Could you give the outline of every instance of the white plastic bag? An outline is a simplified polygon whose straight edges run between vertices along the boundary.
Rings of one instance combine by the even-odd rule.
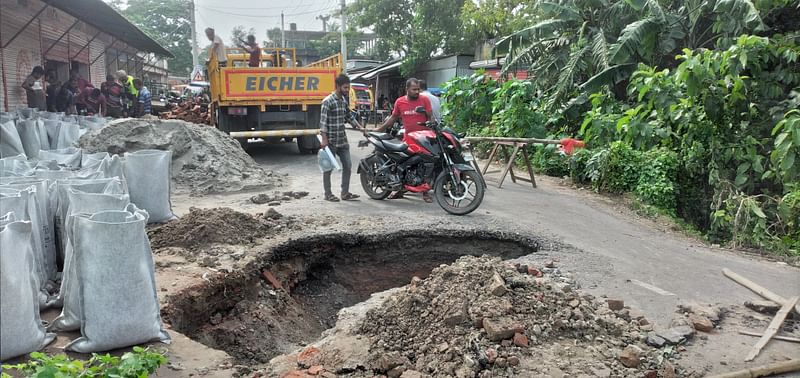
[[[56,161],[58,165],[73,169],[77,169],[80,168],[82,156],[82,149],[74,147],[68,147],[68,148],[49,150],[41,150],[38,154],[40,160],[49,160]]]
[[[171,340],[161,324],[159,301],[157,297],[152,256],[145,229],[147,214],[131,205],[128,211],[111,211],[99,212],[92,215],[75,215],[73,231],[75,249],[82,251],[75,256],[77,276],[81,278],[80,300],[82,311],[81,337],[68,344],[65,349],[81,353],[101,352],[157,340],[167,343]]]
[[[17,129],[13,120],[5,120],[4,122],[0,122],[0,158],[6,158],[26,153],[25,151]]]

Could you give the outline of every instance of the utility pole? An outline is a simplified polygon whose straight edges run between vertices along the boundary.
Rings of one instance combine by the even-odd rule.
[[[342,69],[345,74],[347,70],[347,45],[346,41],[345,32],[347,28],[345,9],[346,7],[345,0],[340,0],[341,10],[341,43],[342,65]]]
[[[195,9],[195,4],[194,0],[191,0],[190,5],[191,11],[191,15],[190,19],[191,21],[191,33],[192,55],[192,70],[199,64],[198,60],[199,54],[199,50],[197,42],[196,32]]]
[[[316,18],[320,20],[322,20],[323,32],[327,32],[327,21],[332,17],[329,15],[318,15]]]
[[[284,18],[284,14],[285,13],[281,12],[281,48],[285,48],[286,47],[285,36],[285,29]]]

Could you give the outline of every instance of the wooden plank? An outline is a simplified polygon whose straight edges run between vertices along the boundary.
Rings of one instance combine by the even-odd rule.
[[[790,342],[800,343],[800,338],[791,337],[785,336],[776,335],[771,338],[778,340]],[[764,336],[763,335],[762,333],[740,330],[739,333],[745,335],[760,337]]]
[[[512,158],[510,159],[509,160],[504,172],[501,176],[498,188],[501,188],[505,178],[509,170],[510,170],[514,163],[514,161],[513,157],[517,154],[519,150],[519,146],[515,146],[515,147],[512,153]]]
[[[530,177],[530,181],[528,181],[532,184],[533,188],[536,188],[537,186],[534,175],[531,162],[530,161],[526,150],[523,145],[523,149],[522,151],[525,163]],[[522,179],[523,181],[527,181],[528,180]]]
[[[792,372],[800,370],[800,358],[787,361],[779,362],[741,370],[737,371],[713,376],[708,378],[746,378],[763,377]]]
[[[725,267],[722,271],[724,275],[761,296],[782,305],[788,300],[753,282],[746,278],[726,268]],[[794,305],[794,311],[798,314],[800,314],[800,305]]]
[[[483,175],[487,174],[487,171],[492,163],[493,160],[499,148],[499,144],[495,144],[491,151],[486,164],[482,172]]]
[[[791,298],[786,302],[783,305],[767,328],[764,334],[752,349],[744,361],[751,361],[755,358],[774,335],[778,332],[781,325],[791,310],[797,303],[800,298],[796,296]]]
[[[528,143],[551,144],[561,144],[560,140],[543,139],[533,138],[523,138],[501,137],[466,137],[462,139],[472,142],[502,142],[511,143],[515,142]]]

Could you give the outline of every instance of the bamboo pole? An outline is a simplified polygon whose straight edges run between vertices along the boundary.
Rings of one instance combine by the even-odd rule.
[[[725,267],[722,271],[724,275],[761,296],[783,306],[786,302],[788,300],[784,298],[755,283],[744,277],[726,268]],[[794,305],[794,311],[800,315],[800,305]]]
[[[785,336],[776,335],[771,338],[778,340],[790,342],[800,343],[800,338],[791,337]],[[749,331],[740,330],[739,333],[744,335],[760,337],[764,335],[761,333]]]
[[[552,144],[559,144],[562,142],[559,140],[544,139],[532,138],[523,138],[501,137],[466,137],[462,139],[471,142],[506,142],[529,143]]]
[[[800,370],[800,359],[794,359],[792,360],[769,364],[728,373],[713,376],[708,378],[747,378],[764,377],[779,374],[788,373]]]
[[[800,297],[795,296],[786,301],[771,322],[762,336],[745,359],[745,361],[752,361],[769,341],[779,330],[781,325],[791,310],[797,303]]]

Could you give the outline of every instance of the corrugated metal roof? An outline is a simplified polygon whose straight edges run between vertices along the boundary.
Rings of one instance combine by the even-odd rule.
[[[142,51],[154,53],[163,56],[172,58],[175,56],[120,14],[112,7],[101,0],[49,0],[48,4],[67,13],[76,18],[93,26],[98,29],[119,39],[131,46]]]

